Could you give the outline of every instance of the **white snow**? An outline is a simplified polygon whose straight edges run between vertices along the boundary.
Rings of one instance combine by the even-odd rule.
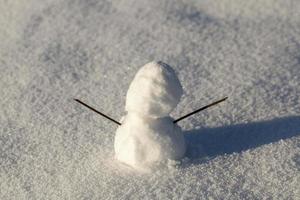
[[[112,0],[43,0],[9,1],[1,0],[0,5],[0,194],[0,200],[21,199],[299,199],[300,193],[300,52],[300,2],[296,0],[265,0],[261,1],[227,0],[203,1],[193,0]],[[126,94],[130,84],[139,68],[151,60],[161,60],[173,67],[176,72],[184,90],[180,102],[170,114],[172,118],[177,118],[225,96],[230,96],[226,102],[179,122],[187,144],[187,151],[183,160],[179,162],[171,160],[150,173],[144,174],[122,164],[114,158],[114,139],[117,126],[75,102],[72,98],[77,98],[118,120],[125,115]]]
[[[145,65],[139,70],[131,83],[127,93],[126,104],[126,109],[128,113],[121,122],[123,124],[117,130],[114,145],[116,158],[120,161],[139,169],[143,169],[148,168],[168,160],[177,160],[183,157],[186,151],[186,144],[180,127],[173,123],[173,119],[168,114],[175,108],[183,92],[182,87],[173,69],[168,65],[160,61],[158,62],[152,62]]]

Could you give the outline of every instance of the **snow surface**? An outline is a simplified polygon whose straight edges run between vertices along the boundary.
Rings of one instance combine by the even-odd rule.
[[[112,1],[80,0],[11,1],[1,0],[0,5],[0,125],[0,199],[290,199],[300,199],[300,2],[296,0],[263,0],[259,1],[229,0],[203,1],[193,0]],[[151,174],[141,174],[121,164],[114,159],[113,145],[116,125],[76,103],[72,98],[78,98],[117,119],[124,115],[125,96],[130,83],[139,67],[152,60],[161,60],[171,65],[177,73],[185,92],[179,104],[171,114],[175,118],[225,96],[229,96],[228,100],[220,105],[181,121],[188,146],[187,158],[181,163],[172,162]]]
[[[184,136],[180,127],[174,123],[174,119],[169,116],[170,112],[174,109],[180,100],[183,90],[179,80],[174,70],[167,64],[160,61],[153,61],[142,66],[138,71],[130,85],[126,97],[126,104],[125,108],[127,113],[121,121],[121,124],[116,131],[114,145],[116,159],[133,167],[136,169],[149,172],[156,170],[156,167],[167,162],[182,159],[186,151],[186,145]]]

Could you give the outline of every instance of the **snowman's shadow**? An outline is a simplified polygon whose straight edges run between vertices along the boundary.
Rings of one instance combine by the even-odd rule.
[[[276,142],[282,139],[286,139],[300,135],[300,116],[289,116],[291,117],[277,118],[267,121],[256,122],[212,128],[205,128],[186,131],[184,132],[188,147],[187,154],[186,154],[192,163],[200,163],[208,159],[211,159],[217,156],[227,154],[238,153],[246,150],[255,148],[265,144]]]

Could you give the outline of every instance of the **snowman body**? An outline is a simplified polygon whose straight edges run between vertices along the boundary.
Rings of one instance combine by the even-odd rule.
[[[145,65],[139,70],[131,84],[127,93],[125,107],[127,114],[122,121],[122,125],[117,128],[114,145],[116,158],[120,161],[134,167],[140,167],[149,166],[169,159],[174,160],[180,159],[184,156],[186,149],[186,144],[181,129],[177,124],[173,123],[173,119],[169,115],[171,111],[175,108],[178,103],[183,92],[182,87],[173,69],[167,64],[160,62],[152,62]]]

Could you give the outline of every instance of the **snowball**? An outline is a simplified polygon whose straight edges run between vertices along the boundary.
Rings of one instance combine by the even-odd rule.
[[[131,84],[127,93],[125,110],[129,112],[137,112],[143,115],[154,117],[163,117],[168,116],[171,111],[175,108],[178,103],[183,92],[182,87],[176,75],[174,70],[168,65],[164,63],[159,61],[160,62],[152,62],[145,65],[138,71]]]
[[[124,119],[121,126],[117,130],[115,138],[115,145],[114,143],[116,158],[120,161],[137,168],[141,168],[153,165],[154,164],[163,161],[180,159],[184,156],[186,149],[185,141],[181,129],[178,125],[173,123],[173,119],[169,117],[160,118],[156,118],[140,116],[138,113],[132,112],[134,113],[128,113]]]

